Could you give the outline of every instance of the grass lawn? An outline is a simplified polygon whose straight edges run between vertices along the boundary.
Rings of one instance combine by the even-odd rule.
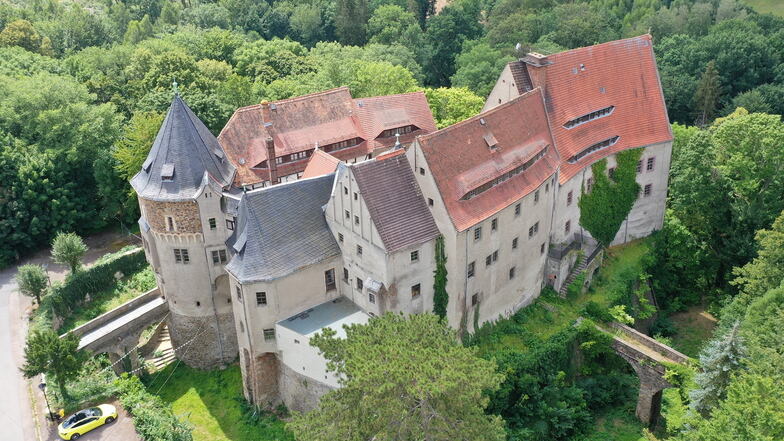
[[[676,331],[674,335],[670,337],[672,341],[672,346],[677,350],[688,356],[695,358],[699,355],[700,350],[706,341],[712,337],[713,330],[716,324],[716,319],[699,306],[695,306],[686,311],[673,314],[670,318],[672,321]]]
[[[194,441],[294,441],[293,436],[284,429],[284,423],[278,419],[270,416],[265,416],[255,419],[246,416],[242,396],[242,380],[239,366],[235,364],[222,371],[203,371],[192,369],[181,363],[175,368],[176,362],[163,370],[152,380],[148,389],[151,393],[158,395],[166,402],[171,404],[175,415],[189,422],[194,426],[193,437]]]
[[[75,328],[155,287],[156,283],[152,269],[147,265],[143,270],[127,275],[112,286],[91,295],[91,300],[83,305],[77,308],[70,314],[65,319],[58,332],[63,333]]]
[[[636,274],[641,266],[642,259],[649,250],[649,241],[639,240],[607,250],[599,275],[594,280],[588,292],[564,299],[554,295],[543,295],[532,304],[517,313],[524,316],[519,325],[515,324],[513,332],[494,332],[492,338],[483,340],[479,347],[480,353],[491,353],[503,348],[513,348],[521,351],[538,342],[543,341],[569,326],[582,312],[587,302],[593,301],[606,308],[612,303],[614,292],[628,282],[626,276],[631,271]],[[504,327],[510,321],[500,321],[497,326]]]
[[[613,408],[595,415],[595,422],[594,427],[590,434],[573,437],[570,441],[645,441],[642,431],[645,426],[635,418],[635,409],[636,403],[630,403],[629,406]]]
[[[757,12],[764,13],[772,13],[780,16],[784,16],[784,1],[780,0],[746,0],[746,3],[754,8]]]

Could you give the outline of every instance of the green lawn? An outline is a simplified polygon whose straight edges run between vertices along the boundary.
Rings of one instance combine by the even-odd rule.
[[[757,12],[764,13],[772,13],[780,16],[784,16],[784,1],[780,0],[746,0],[746,3],[754,8]]]
[[[194,426],[193,437],[194,441],[293,441],[293,436],[284,429],[284,423],[273,416],[264,416],[254,419],[248,416],[243,405],[241,375],[239,366],[235,364],[222,371],[203,371],[192,369],[181,363],[175,368],[176,362],[163,370],[151,382],[147,389],[152,393],[158,395],[166,402],[171,404],[174,412],[179,418],[189,421]]]
[[[672,341],[672,346],[677,350],[691,357],[696,358],[705,342],[712,337],[713,330],[716,324],[716,319],[709,314],[701,307],[695,306],[686,311],[673,314],[670,318],[675,329],[675,334],[670,337]]]
[[[75,328],[102,314],[111,310],[147,291],[155,287],[156,282],[151,267],[147,266],[142,271],[127,275],[112,286],[91,295],[91,300],[83,305],[77,308],[70,314],[65,319],[58,332],[63,333]]]
[[[642,435],[643,424],[635,418],[635,407],[636,403],[631,403],[625,407],[613,408],[595,415],[595,422],[593,430],[588,434],[574,437],[569,441],[644,441],[645,439]]]

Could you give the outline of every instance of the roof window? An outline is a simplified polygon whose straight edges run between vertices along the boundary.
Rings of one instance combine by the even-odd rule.
[[[597,151],[601,150],[616,144],[619,139],[619,136],[615,136],[599,142],[598,142],[581,151],[575,155],[571,157],[568,161],[570,163],[574,163],[586,156]]]
[[[546,146],[535,155],[524,163],[501,175],[492,180],[485,183],[467,192],[461,199],[466,200],[470,199],[490,189],[523,172],[529,168],[546,154],[549,145]]]
[[[496,150],[498,142],[492,133],[489,133],[485,135],[484,134],[483,138],[488,147],[492,150]]]
[[[175,167],[173,163],[165,163],[167,164],[163,164],[161,171],[161,177],[163,181],[173,181],[174,174],[175,170]]]
[[[610,107],[603,108],[567,121],[563,126],[565,129],[570,129],[593,120],[607,116],[611,114],[614,110],[614,106],[608,106]]]

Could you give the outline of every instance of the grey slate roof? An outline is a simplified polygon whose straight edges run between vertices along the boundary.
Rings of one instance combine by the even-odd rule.
[[[296,181],[256,190],[245,193],[240,201],[237,227],[226,244],[234,254],[226,269],[242,283],[274,280],[292,273],[301,268],[340,254],[340,250],[325,220],[323,207],[330,199],[335,173],[321,177]]]
[[[351,167],[365,203],[387,251],[392,252],[433,239],[440,234],[432,215],[422,195],[408,161],[402,153],[388,158],[364,162]]]
[[[131,184],[141,198],[162,201],[181,201],[193,198],[205,179],[205,173],[223,188],[232,182],[235,171],[234,167],[226,157],[218,141],[177,94],[174,99],[141,170],[131,179]]]

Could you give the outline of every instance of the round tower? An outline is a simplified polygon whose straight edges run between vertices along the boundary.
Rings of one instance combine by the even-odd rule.
[[[138,195],[141,212],[140,224],[146,255],[155,272],[157,283],[169,306],[167,322],[177,358],[193,367],[207,369],[218,367],[234,361],[238,353],[228,279],[224,269],[228,256],[225,240],[231,233],[233,217],[222,212],[223,191],[229,189],[235,173],[233,165],[227,160],[217,140],[177,94],[174,99],[142,169],[130,182]]]

